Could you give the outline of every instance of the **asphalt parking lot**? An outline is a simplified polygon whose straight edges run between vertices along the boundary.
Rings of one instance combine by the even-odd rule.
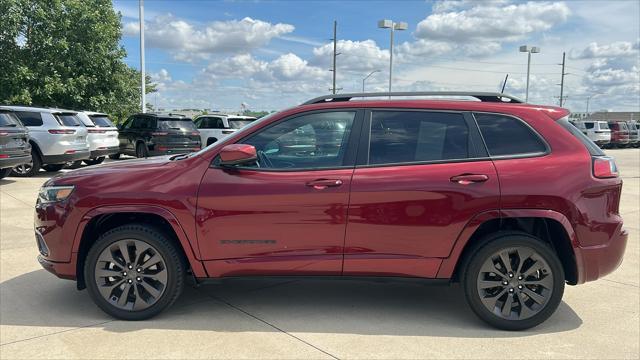
[[[504,332],[489,328],[472,314],[464,301],[462,291],[456,286],[425,286],[417,283],[322,280],[236,280],[187,289],[174,307],[151,320],[140,322],[127,322],[115,320],[102,313],[91,301],[86,291],[76,291],[74,282],[58,279],[41,268],[36,260],[37,249],[33,234],[33,209],[38,188],[51,174],[42,172],[35,178],[7,178],[0,181],[0,358],[270,358],[312,359],[321,358],[386,358],[636,358],[640,358],[640,149],[607,150],[616,159],[624,181],[621,211],[631,235],[623,264],[617,271],[603,279],[580,286],[566,288],[564,299],[557,312],[542,326],[523,332]]]

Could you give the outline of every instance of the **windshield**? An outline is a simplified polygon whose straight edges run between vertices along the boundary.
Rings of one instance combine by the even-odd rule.
[[[13,113],[5,112],[0,112],[0,127],[22,127],[22,125],[18,119]]]
[[[183,130],[187,131],[196,130],[195,124],[193,123],[191,119],[177,120],[159,119],[158,124],[158,129],[169,130]]]
[[[79,120],[75,114],[55,114],[55,117],[57,117],[58,121],[61,125],[68,126],[80,126],[81,124],[80,120]]]
[[[236,129],[240,129],[248,125],[252,122],[256,120],[256,118],[228,118],[228,120],[230,128]]]
[[[115,127],[115,126],[107,116],[101,115],[93,115],[95,116],[90,116],[91,119],[95,125],[95,126],[100,127]]]

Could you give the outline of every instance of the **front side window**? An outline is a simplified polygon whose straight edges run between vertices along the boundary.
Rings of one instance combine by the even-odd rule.
[[[387,164],[464,159],[469,157],[469,131],[465,120],[462,114],[439,112],[405,111],[374,111],[372,115],[369,157],[369,164]]]
[[[537,134],[520,120],[509,116],[494,114],[473,113],[476,119],[490,156],[507,156],[545,153],[547,149],[545,145]]]
[[[258,154],[258,162],[255,166],[262,168],[277,169],[306,169],[340,167],[343,163],[348,140],[356,113],[352,111],[343,111],[339,112],[325,112],[309,114],[287,119],[263,130],[242,142],[254,146]]]
[[[41,126],[43,125],[43,121],[40,113],[39,112],[17,111],[15,113],[16,115],[25,126]]]

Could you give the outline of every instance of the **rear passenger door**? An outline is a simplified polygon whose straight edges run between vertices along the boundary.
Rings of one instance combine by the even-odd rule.
[[[409,110],[374,110],[366,113],[362,136],[352,182],[345,243],[343,275],[382,275],[435,277],[443,257],[448,257],[458,236],[467,223],[479,212],[499,209],[499,189],[496,171],[484,148],[476,125],[470,113]]]

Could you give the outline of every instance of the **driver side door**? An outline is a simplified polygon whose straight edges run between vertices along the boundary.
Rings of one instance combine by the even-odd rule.
[[[208,274],[213,277],[245,275],[340,275],[342,271],[343,253],[350,185],[353,174],[357,147],[363,112],[356,110],[341,110],[306,113],[278,121],[237,142],[254,146],[259,154],[258,161],[252,166],[225,168],[218,166],[215,160],[205,174],[199,190],[197,215],[198,243]]]

